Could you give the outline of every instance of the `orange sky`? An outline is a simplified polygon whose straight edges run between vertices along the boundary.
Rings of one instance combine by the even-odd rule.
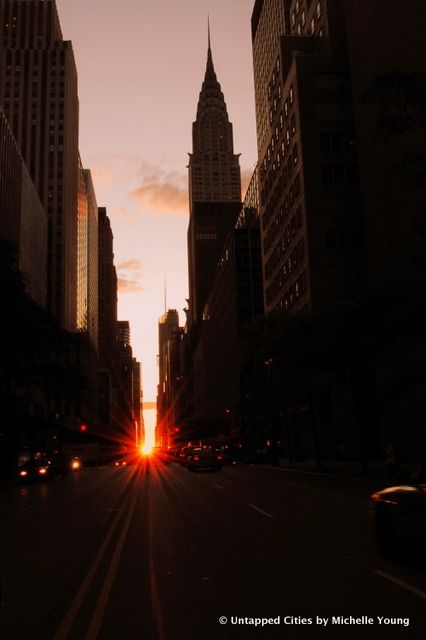
[[[207,17],[210,13],[211,37],[214,65],[224,93],[230,119],[233,123],[235,152],[239,153],[244,185],[251,175],[256,160],[252,61],[251,52],[250,19],[254,0],[162,0],[56,0],[64,38],[73,42],[79,80],[80,118],[80,151],[84,167],[91,169],[99,206],[106,206],[113,228],[115,261],[119,278],[119,319],[128,319],[131,324],[131,340],[135,355],[142,363],[144,401],[155,401],[158,375],[156,360],[158,350],[157,323],[164,310],[164,273],[167,281],[167,308],[177,308],[183,325],[185,300],[188,295],[186,237],[188,218],[187,189],[187,154],[191,149],[191,130],[205,69],[207,46]]]

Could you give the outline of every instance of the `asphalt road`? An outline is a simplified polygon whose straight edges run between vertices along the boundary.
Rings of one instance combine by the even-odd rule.
[[[0,572],[1,582],[0,639],[5,640],[129,640],[316,639],[401,639],[426,637],[426,582],[423,570],[414,560],[391,561],[381,558],[375,549],[369,487],[348,482],[289,473],[265,467],[232,466],[218,472],[191,473],[176,464],[118,468],[106,467],[42,484],[9,485],[0,489]],[[327,626],[316,618],[328,619]]]

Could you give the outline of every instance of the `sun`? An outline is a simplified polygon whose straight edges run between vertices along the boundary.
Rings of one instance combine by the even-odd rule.
[[[153,446],[150,444],[146,442],[142,447],[141,449],[141,453],[144,455],[150,455],[152,452]]]

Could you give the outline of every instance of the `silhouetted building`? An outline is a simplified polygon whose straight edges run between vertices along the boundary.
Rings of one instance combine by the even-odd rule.
[[[298,1],[258,0],[255,4],[252,19],[253,58],[255,82],[261,229],[264,272],[265,312],[329,309],[343,302],[357,298],[365,287],[365,260],[350,74],[345,45],[344,23],[339,1],[320,0],[308,3]]]
[[[54,0],[0,0],[0,103],[3,107],[23,157],[48,218],[48,308],[57,319],[62,327],[72,331],[76,329],[77,286],[77,196],[78,174],[78,112],[77,75],[71,42],[64,41],[62,35]]]
[[[156,441],[161,446],[167,446],[169,443],[169,435],[172,429],[174,421],[173,408],[173,402],[174,398],[173,389],[173,372],[174,366],[172,352],[173,337],[179,330],[179,319],[177,310],[168,310],[160,319],[158,324],[159,346],[158,364],[159,374],[159,380],[157,398],[157,418]]]
[[[409,280],[416,282],[426,274],[426,235],[424,223],[426,197],[425,164],[425,133],[424,108],[426,76],[426,50],[421,25],[426,23],[426,3],[421,0],[413,0],[405,7],[395,1],[377,0],[373,2],[344,0],[354,101],[362,202],[367,242],[369,282],[372,289]]]
[[[116,353],[117,329],[117,276],[114,264],[113,237],[110,220],[104,207],[99,207],[98,212],[98,293],[99,315],[99,408],[101,428],[108,431],[113,429],[117,423],[117,376]]]
[[[224,97],[213,66],[209,34],[206,71],[199,97],[196,120],[193,124],[192,133],[193,148],[189,160],[189,186],[190,218],[188,230],[189,290],[189,326],[195,325],[201,321],[203,308],[209,292],[218,260],[228,233],[234,225],[241,206],[241,186],[239,156],[234,153],[232,124],[229,120]]]
[[[128,321],[117,321],[116,362],[116,378],[117,384],[116,389],[117,407],[116,436],[120,435],[126,442],[128,446],[135,444],[140,424],[140,391],[141,379],[139,363],[133,357],[132,348],[130,342],[130,326]]]
[[[47,290],[47,217],[22,158],[21,154],[4,113],[0,106],[0,237],[14,244],[18,253],[18,265],[21,272],[25,274],[25,281],[28,294],[40,305],[45,307]]]
[[[203,320],[193,362],[194,394],[194,415],[206,416],[211,422],[207,427],[211,435],[222,433],[236,434],[240,429],[241,415],[242,393],[247,393],[251,383],[246,374],[242,372],[242,341],[253,331],[255,320],[263,314],[263,297],[261,251],[258,213],[257,176],[254,172],[238,220],[237,228],[230,230],[217,266],[212,287],[203,311]]]
[[[132,370],[133,378],[132,383],[133,387],[132,391],[133,417],[134,428],[135,446],[139,447],[144,440],[144,433],[142,415],[142,403],[141,380],[141,364],[133,357],[133,372]]]

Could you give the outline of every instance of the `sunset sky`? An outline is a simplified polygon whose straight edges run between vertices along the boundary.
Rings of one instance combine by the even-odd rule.
[[[183,310],[188,293],[186,236],[188,221],[187,164],[192,145],[191,130],[205,69],[207,52],[207,20],[210,15],[211,38],[214,66],[224,93],[230,119],[233,124],[235,153],[239,153],[243,180],[243,192],[256,162],[253,79],[251,50],[250,19],[254,0],[119,0],[56,0],[64,38],[72,41],[78,71],[80,110],[79,146],[84,167],[91,169],[99,206],[106,206],[113,227],[115,261],[119,279],[119,319],[130,321],[133,353],[142,362],[144,402],[152,402],[156,400],[158,337],[158,319],[164,311],[164,278],[167,283],[167,307],[178,309],[181,325],[185,320]]]

